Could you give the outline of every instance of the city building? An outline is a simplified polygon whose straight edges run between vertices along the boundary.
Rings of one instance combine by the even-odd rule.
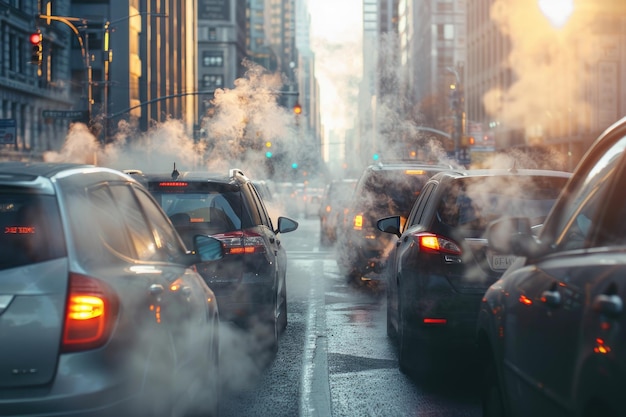
[[[86,102],[78,104],[70,94],[70,87],[75,81],[84,87],[85,77],[75,80],[71,79],[68,45],[72,35],[67,29],[55,24],[48,25],[44,20],[36,18],[40,13],[37,0],[25,0],[20,2],[0,0],[0,156],[18,159],[25,158],[41,159],[42,152],[59,149],[63,143],[69,122],[74,119],[82,120],[86,113]],[[53,12],[60,15],[68,15],[70,11],[70,0],[65,0],[54,1]],[[31,44],[31,37],[35,34],[41,35],[41,39]],[[81,64],[87,62],[83,59],[79,60]]]

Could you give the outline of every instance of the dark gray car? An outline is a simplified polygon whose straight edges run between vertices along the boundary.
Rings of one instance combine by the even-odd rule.
[[[222,246],[214,239],[206,237],[197,240],[194,249],[198,254],[187,251],[171,223],[151,196],[137,181],[115,170],[86,165],[6,162],[0,165],[0,347],[0,416],[58,415],[187,415],[198,411],[206,415],[217,411],[218,311],[214,294],[197,272],[187,267],[201,259],[207,261],[222,257]]]
[[[591,147],[576,169],[537,236],[531,232],[531,220],[522,216],[501,219],[491,224],[488,232],[489,246],[493,251],[511,253],[519,257],[487,291],[482,300],[477,327],[477,340],[481,355],[483,406],[484,416],[605,416],[614,417],[626,415],[626,403],[622,397],[626,380],[626,324],[624,310],[626,293],[626,117],[606,131]]]

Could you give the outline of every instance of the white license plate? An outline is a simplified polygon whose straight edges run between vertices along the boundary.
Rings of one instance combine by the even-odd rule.
[[[493,255],[491,263],[492,269],[497,270],[505,270],[515,261],[517,257],[513,255]]]

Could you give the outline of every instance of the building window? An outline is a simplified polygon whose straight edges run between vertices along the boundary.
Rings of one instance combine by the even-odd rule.
[[[224,83],[223,80],[223,75],[215,74],[205,74],[202,79],[203,81],[203,87],[209,89],[211,89],[222,88]]]
[[[438,36],[438,40],[453,40],[454,38],[454,25],[452,24],[441,24],[437,25]]]
[[[224,56],[223,51],[203,51],[203,67],[224,67]]]

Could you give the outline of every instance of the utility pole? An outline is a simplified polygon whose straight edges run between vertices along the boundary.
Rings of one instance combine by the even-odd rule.
[[[464,96],[464,90],[463,81],[458,71],[463,72],[462,66],[458,67],[446,67],[447,71],[451,72],[455,77],[455,83],[450,85],[450,106],[454,116],[454,132],[453,136],[455,157],[457,161],[463,165],[469,165],[471,161],[466,135],[466,118]]]
[[[52,21],[57,21],[62,23],[69,27],[75,35],[79,43],[86,72],[87,86],[87,109],[88,123],[91,123],[92,109],[93,100],[92,89],[93,86],[91,61],[87,46],[85,39],[74,22],[79,22],[82,28],[87,25],[87,20],[81,18],[62,16],[55,16],[51,15],[51,3],[47,1],[46,8],[46,14],[38,14],[37,18],[41,20],[45,20],[46,24],[50,25]]]

